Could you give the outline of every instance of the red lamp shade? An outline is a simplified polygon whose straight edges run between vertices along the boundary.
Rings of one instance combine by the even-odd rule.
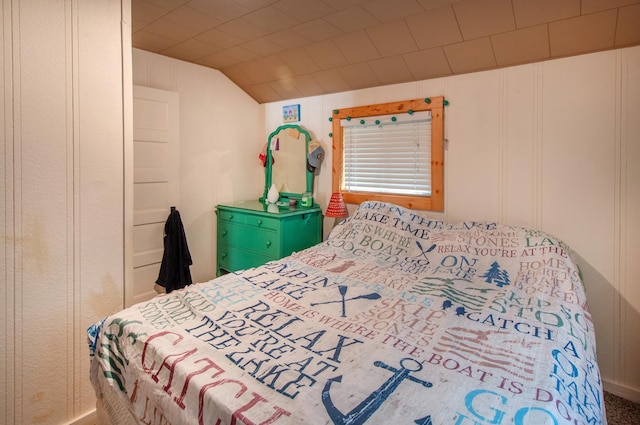
[[[337,192],[332,194],[326,212],[325,216],[335,218],[344,218],[348,217],[348,212],[344,201],[341,193]]]

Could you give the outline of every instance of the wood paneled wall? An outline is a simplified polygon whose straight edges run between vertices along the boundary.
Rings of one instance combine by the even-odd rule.
[[[130,53],[130,12],[127,1],[115,0],[104,1],[80,0],[52,1],[3,0],[0,7],[2,62],[0,67],[2,136],[0,146],[0,160],[4,183],[0,188],[0,227],[2,234],[0,249],[0,275],[4,278],[0,290],[0,424],[65,423],[87,421],[95,407],[95,397],[89,381],[89,359],[86,330],[89,325],[122,306],[123,274],[123,211],[124,145],[123,82],[132,79],[123,64]]]

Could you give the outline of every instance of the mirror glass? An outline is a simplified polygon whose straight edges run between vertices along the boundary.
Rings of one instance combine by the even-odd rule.
[[[280,193],[293,193],[300,194],[306,192],[306,162],[307,136],[295,127],[282,128],[282,129],[272,137],[270,141],[271,153],[274,159],[272,167],[272,182],[276,187]]]

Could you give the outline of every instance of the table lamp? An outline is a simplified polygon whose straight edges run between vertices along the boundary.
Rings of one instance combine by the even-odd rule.
[[[343,220],[338,220],[348,217],[348,213],[346,205],[340,192],[334,192],[331,197],[325,215],[327,217],[336,219],[334,225]]]

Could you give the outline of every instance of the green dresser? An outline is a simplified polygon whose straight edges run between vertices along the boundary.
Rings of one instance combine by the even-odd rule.
[[[274,205],[268,210],[267,206],[258,201],[243,201],[225,205],[216,206],[217,222],[217,275],[258,266],[270,261],[282,258],[294,252],[302,250],[321,242],[322,238],[322,213],[319,207],[302,208],[278,207]]]

